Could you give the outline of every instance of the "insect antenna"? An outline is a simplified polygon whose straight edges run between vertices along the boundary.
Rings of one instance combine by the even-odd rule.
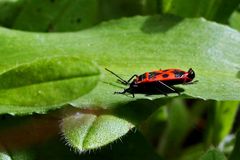
[[[122,83],[126,85],[129,83],[127,81],[123,79],[115,73],[112,71],[106,68],[104,69],[106,70],[117,77],[118,78],[120,78],[118,80]]]

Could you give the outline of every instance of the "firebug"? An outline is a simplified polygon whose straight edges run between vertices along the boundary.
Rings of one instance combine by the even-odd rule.
[[[130,87],[125,89],[121,92],[113,92],[116,94],[122,94],[129,93],[133,95],[133,98],[135,93],[149,93],[147,94],[158,93],[163,94],[167,96],[168,93],[176,93],[180,95],[180,91],[179,93],[173,86],[179,84],[190,84],[194,83],[193,80],[195,77],[195,73],[193,69],[191,67],[188,71],[184,71],[180,69],[168,69],[162,70],[162,69],[150,72],[146,72],[140,75],[135,74],[128,80],[127,81],[123,79],[115,73],[106,68],[105,67],[106,70],[114,75],[118,78],[118,81],[125,85],[127,85]]]

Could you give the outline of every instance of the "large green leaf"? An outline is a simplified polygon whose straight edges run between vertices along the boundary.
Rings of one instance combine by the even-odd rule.
[[[0,113],[22,114],[26,113],[37,112],[44,112],[50,109],[53,109],[60,106],[85,94],[95,87],[98,81],[99,77],[99,71],[97,67],[91,63],[85,62],[81,59],[77,57],[71,56],[57,56],[55,57],[43,58],[39,58],[35,60],[28,63],[17,65],[17,59],[15,59],[16,65],[11,68],[5,67],[7,68],[2,67],[0,73]]]
[[[226,26],[220,25],[201,19],[181,19],[174,17],[161,17],[157,16],[153,17],[139,17],[121,19],[108,22],[88,30],[72,33],[45,34],[21,32],[0,28],[0,51],[1,55],[0,62],[1,63],[0,70],[3,70],[7,66],[10,68],[16,64],[16,59],[19,64],[30,61],[39,56],[63,55],[68,54],[76,55],[83,59],[89,59],[97,62],[103,68],[107,67],[117,73],[125,79],[129,78],[132,74],[140,74],[144,72],[162,68],[180,68],[186,70],[191,67],[195,70],[198,83],[193,85],[180,85],[184,90],[183,94],[198,98],[220,100],[239,100],[240,94],[238,90],[240,87],[240,80],[238,76],[240,68],[240,59],[235,57],[240,57],[240,33]],[[120,102],[136,100],[130,97],[122,95],[114,95],[113,91],[120,91],[125,87],[115,83],[116,78],[108,72],[102,69],[104,76],[100,84],[90,93],[71,103],[77,106],[94,106],[108,108]],[[145,98],[145,95],[136,95],[136,98]],[[154,97],[161,97],[160,94]]]

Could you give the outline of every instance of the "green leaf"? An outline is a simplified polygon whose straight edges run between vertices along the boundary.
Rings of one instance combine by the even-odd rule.
[[[159,149],[162,154],[167,158],[175,157],[175,158],[179,156],[179,152],[181,147],[181,145],[189,130],[192,125],[191,121],[190,116],[186,108],[186,107],[181,100],[182,99],[177,99],[170,103],[170,105],[168,107],[169,111],[168,119],[168,125],[166,130],[163,136]]]
[[[212,107],[213,111],[213,114],[210,113],[209,117],[211,118],[209,129],[208,140],[209,142],[207,143],[217,145],[229,134],[232,129],[233,124],[235,120],[235,117],[239,107],[238,108],[239,102],[237,101],[226,101],[222,102],[217,102],[216,106]]]
[[[105,110],[85,109],[85,110],[74,108],[69,108],[68,106],[69,111],[75,113],[64,118],[61,127],[64,136],[68,144],[79,151],[84,151],[99,148],[116,140],[121,138],[124,135],[136,125],[140,124],[142,122],[158,108],[166,103],[170,99],[161,99],[152,101],[148,100],[137,100],[133,102],[119,104],[117,107],[112,110]]]
[[[126,86],[116,83],[116,77],[103,69],[108,68],[118,74],[125,79],[127,79],[134,74],[141,74],[147,71],[155,70],[161,68],[179,68],[187,70],[191,67],[196,71],[196,79],[200,81],[193,85],[179,85],[180,88],[184,89],[184,94],[193,97],[198,98],[218,100],[239,100],[240,96],[239,87],[240,89],[240,80],[237,75],[240,69],[240,59],[235,57],[240,57],[240,33],[226,26],[210,22],[203,19],[180,19],[172,16],[162,17],[157,16],[151,17],[139,17],[125,18],[104,23],[94,28],[74,33],[62,33],[48,34],[30,33],[8,30],[0,27],[0,49],[1,55],[0,62],[1,66],[7,66],[11,67],[16,64],[16,59],[19,59],[18,63],[28,62],[39,56],[63,55],[68,54],[79,56],[82,59],[88,59],[97,62],[102,68],[103,78],[100,84],[91,92],[70,104],[81,107],[91,106],[106,108],[112,107],[116,104],[135,100],[131,96],[117,95],[112,94],[115,91],[122,91]],[[150,99],[162,97],[162,95],[150,96],[140,95],[136,95],[136,99],[141,98],[146,98]],[[173,94],[170,96],[177,96]]]
[[[201,19],[189,19],[180,21],[171,17],[166,18],[160,17],[152,17],[146,18],[137,17],[130,19],[124,19],[117,21],[113,21],[105,24],[96,29],[95,33],[101,32],[105,38],[98,37],[95,41],[90,40],[89,43],[100,49],[97,53],[106,55],[102,58],[97,59],[102,66],[110,69],[127,80],[132,74],[141,74],[145,72],[160,68],[181,68],[186,70],[191,67],[196,71],[196,78],[200,82],[194,85],[180,86],[185,90],[184,93],[197,98],[221,100],[239,100],[240,94],[237,90],[240,86],[239,80],[236,76],[239,70],[240,63],[239,59],[234,58],[240,55],[239,45],[240,37],[239,33],[227,27],[211,23]],[[102,83],[94,91],[71,104],[75,105],[86,104],[94,97],[95,101],[102,106],[107,106],[105,102],[121,102],[127,99],[131,100],[130,98],[120,95],[112,95],[113,91],[122,91],[122,86],[115,84],[116,77],[105,71],[105,77]],[[84,47],[87,51],[96,52],[94,47],[88,48]],[[116,46],[116,48],[104,46],[104,44],[111,46]],[[216,70],[221,65],[222,71]],[[140,98],[146,98],[145,96],[136,96]],[[89,34],[94,34],[92,29]],[[225,35],[228,40],[226,42]],[[100,100],[104,98],[104,102]],[[151,99],[153,97],[146,97]],[[159,95],[155,97],[161,97]]]
[[[69,116],[63,119],[61,128],[64,136],[68,144],[72,147],[80,151],[84,151],[93,149],[98,148],[112,142],[127,133],[133,126],[132,124],[124,120],[111,115],[102,115],[98,116],[91,114],[76,113],[75,115]]]
[[[185,17],[204,17],[208,19],[226,23],[231,14],[239,3],[239,0],[230,0],[232,1],[226,0],[193,0],[195,1],[189,0],[163,0],[162,4],[163,12],[165,13],[169,13]]]
[[[223,153],[222,154],[219,150],[215,149],[210,149],[198,160],[226,160],[226,159]]]
[[[18,65],[16,65],[11,68],[5,68],[5,70],[1,69],[0,74],[0,114],[6,113],[17,114],[23,114],[35,112],[46,112],[47,110],[56,108],[87,93],[95,87],[98,81],[99,77],[99,71],[97,67],[91,63],[85,62],[81,59],[77,57],[71,56],[55,56],[57,57],[41,58],[36,58],[36,60]]]
[[[238,30],[239,32],[240,30],[240,10],[238,11],[233,12],[229,20],[230,26]]]

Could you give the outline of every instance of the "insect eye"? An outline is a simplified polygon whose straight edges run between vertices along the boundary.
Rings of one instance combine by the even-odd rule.
[[[191,79],[194,79],[195,75],[194,71],[193,71],[191,67],[188,71],[188,76],[187,77]]]

